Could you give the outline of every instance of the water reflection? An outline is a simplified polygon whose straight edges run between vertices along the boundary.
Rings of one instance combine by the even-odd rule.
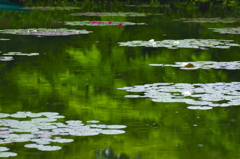
[[[43,11],[35,10],[27,14],[18,14],[13,12],[1,13],[1,29],[18,29],[42,27],[51,28],[58,28],[67,27],[61,22],[68,21],[130,21],[136,23],[147,23],[147,25],[115,27],[110,29],[104,26],[99,27],[83,26],[67,26],[71,29],[84,29],[94,31],[90,34],[84,35],[73,35],[61,37],[43,37],[1,34],[1,38],[11,40],[1,41],[0,54],[13,52],[39,53],[39,56],[19,56],[13,55],[14,60],[8,61],[0,61],[0,107],[2,113],[12,113],[18,111],[47,112],[51,111],[60,113],[70,120],[99,120],[107,124],[127,125],[126,133],[118,135],[101,135],[90,137],[74,137],[75,142],[65,145],[58,152],[42,153],[37,150],[28,151],[17,144],[11,145],[11,150],[24,151],[19,158],[35,158],[39,156],[47,158],[72,159],[81,158],[115,158],[119,156],[123,158],[136,158],[140,153],[143,158],[157,159],[162,158],[190,159],[194,158],[201,159],[203,153],[206,159],[219,158],[229,158],[228,154],[239,155],[239,131],[238,124],[240,120],[239,115],[239,107],[215,108],[209,111],[188,110],[186,103],[155,103],[148,99],[124,98],[127,93],[116,89],[126,86],[132,86],[155,83],[212,83],[221,82],[228,83],[239,80],[239,70],[210,70],[202,69],[188,71],[173,67],[150,67],[149,64],[172,64],[176,62],[197,61],[235,61],[240,58],[239,47],[231,47],[227,49],[221,49],[217,48],[205,50],[183,48],[179,49],[135,47],[120,47],[117,42],[137,40],[148,41],[153,38],[157,41],[176,39],[219,39],[234,40],[234,43],[240,43],[239,38],[235,35],[220,35],[206,28],[225,27],[229,24],[206,24],[176,22],[171,20],[186,17],[215,17],[223,11],[205,12],[198,12],[197,6],[187,7],[183,4],[179,13],[169,8],[141,8],[129,9],[122,7],[117,11],[135,11],[140,13],[151,12],[165,13],[161,16],[155,15],[144,17],[70,16],[80,11],[67,10]],[[93,11],[98,6],[93,4],[91,8],[83,8],[87,11]],[[98,8],[95,12],[104,11]],[[108,11],[116,11],[114,7]],[[227,85],[219,88],[226,89]],[[211,92],[218,90],[212,88]],[[186,95],[190,92],[182,92]],[[207,94],[203,99],[207,100]],[[234,90],[235,95],[239,93]]]
[[[120,154],[115,154],[113,149],[108,147],[109,148],[105,148],[105,150],[98,150],[96,154],[96,159],[131,159],[131,157],[130,157],[125,154],[119,153]],[[135,158],[137,159],[141,159],[141,156],[139,155]]]

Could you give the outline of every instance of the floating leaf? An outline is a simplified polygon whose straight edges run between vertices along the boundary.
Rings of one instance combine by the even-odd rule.
[[[43,28],[31,28],[27,29],[10,29],[0,30],[0,33],[7,34],[25,35],[29,35],[46,36],[65,36],[69,35],[86,34],[90,33],[93,31],[82,30],[78,30],[62,28],[51,29]]]
[[[149,13],[145,13],[129,12],[85,12],[81,13],[74,13],[70,15],[79,16],[128,16],[135,17],[137,16],[144,17],[142,16],[153,15]],[[156,14],[159,15],[163,15],[161,14]]]
[[[216,17],[218,18],[188,18],[174,19],[174,21],[180,20],[179,21],[183,20],[181,21],[185,22],[189,22],[202,23],[220,23],[218,22],[225,23],[230,23],[239,22],[240,20],[240,18],[235,18],[231,17],[225,18],[220,18]]]
[[[7,147],[0,147],[0,152],[7,151],[10,149]]]
[[[240,27],[236,28],[208,28],[213,30],[211,31],[217,32],[221,34],[240,34]]]
[[[214,48],[219,48],[223,49],[230,48],[230,46],[240,46],[240,45],[232,43],[228,40],[209,39],[191,39],[175,40],[171,40],[155,41],[152,39],[148,41],[137,41],[119,42],[120,47],[121,46],[127,46],[134,47],[138,46],[153,47],[157,47],[174,48],[178,49],[181,48],[192,48],[197,49]],[[228,45],[230,44],[234,44],[232,45]]]
[[[49,10],[69,10],[78,9],[82,9],[79,7],[73,7],[69,6],[59,7],[43,6],[39,6],[37,7],[25,7],[24,9],[39,10],[44,10],[42,11]]]
[[[198,106],[200,107],[188,107],[192,109],[196,108],[200,110],[212,109],[208,107],[217,107],[240,106],[240,82],[232,82],[230,83],[218,82],[216,83],[209,83],[203,84],[199,83],[195,84],[181,83],[171,84],[167,83],[166,85],[155,83],[157,84],[151,84],[143,85],[142,88],[145,95],[138,95],[138,98],[143,97],[147,97],[151,98],[155,102],[184,102],[184,103]],[[139,87],[138,85],[134,87],[128,87],[127,92],[134,92],[135,89]]]
[[[76,26],[74,25],[81,26],[107,26],[122,25],[120,26],[127,25],[146,25],[146,23],[141,23],[125,22],[116,22],[110,21],[112,22],[106,21],[67,21],[63,24],[67,25],[71,25]]]
[[[113,135],[122,134],[126,132],[123,130],[102,130],[101,133],[104,134]]]
[[[17,156],[17,153],[11,152],[0,152],[0,157],[13,157]]]
[[[2,56],[1,58],[0,56],[0,61],[12,61],[13,59],[13,57],[9,56]]]
[[[220,69],[235,70],[239,70],[240,68],[240,61],[221,62],[209,61],[198,61],[196,62],[174,62],[176,63],[172,65],[170,64],[148,64],[151,66],[159,66],[163,67],[163,66],[180,67],[182,69],[190,70],[195,69]],[[190,63],[195,67],[186,67],[186,63],[187,64]]]
[[[59,150],[62,148],[59,146],[49,146],[41,145],[37,147],[38,150],[45,151],[54,151]]]

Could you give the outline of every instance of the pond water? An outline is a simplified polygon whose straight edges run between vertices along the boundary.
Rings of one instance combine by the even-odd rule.
[[[240,110],[240,49],[239,26],[240,22],[234,10],[223,10],[219,6],[205,10],[192,5],[184,6],[174,4],[171,8],[167,5],[154,7],[129,5],[118,8],[98,9],[72,7],[67,9],[61,8],[52,9],[40,7],[28,12],[0,12],[0,121],[0,155],[13,156],[10,158],[63,159],[104,159],[193,159],[231,159],[240,158],[240,124],[239,114]],[[235,28],[230,31],[225,28]],[[13,152],[8,154],[2,152]]]

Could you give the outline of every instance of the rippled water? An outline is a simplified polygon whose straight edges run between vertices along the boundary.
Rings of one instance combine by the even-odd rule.
[[[238,45],[225,48],[206,43],[208,49],[190,48],[180,46],[175,49],[170,48],[185,42],[184,39],[213,39],[229,41],[229,44],[240,44],[239,34],[220,34],[208,28],[215,28],[238,27],[240,22],[228,23],[193,23],[173,20],[182,18],[227,17],[234,17],[233,12],[224,12],[215,8],[204,11],[192,8],[172,8],[164,7],[123,7],[122,11],[144,13],[133,16],[92,15],[92,16],[76,15],[88,11],[94,12],[90,9],[58,10],[34,10],[28,13],[0,12],[0,30],[11,29],[24,29],[24,35],[0,32],[0,105],[1,113],[12,114],[19,112],[30,112],[34,113],[51,112],[56,112],[66,117],[59,119],[59,123],[74,120],[85,123],[89,121],[98,122],[96,128],[102,128],[101,124],[112,125],[113,129],[118,129],[113,125],[123,125],[122,134],[101,134],[94,136],[81,136],[67,135],[63,137],[75,140],[69,143],[55,143],[50,146],[60,146],[60,150],[48,152],[24,147],[28,142],[14,142],[0,145],[8,148],[18,156],[11,158],[36,158],[81,159],[102,158],[111,159],[115,158],[152,159],[164,158],[169,159],[214,159],[232,159],[239,158],[239,119],[240,104],[238,99],[240,74],[239,66],[240,56],[240,49]],[[37,34],[37,29],[31,29],[29,34],[28,28],[43,28],[54,29],[50,34],[55,34],[56,28],[66,28],[72,30],[86,30],[91,32],[84,34],[57,36],[44,36],[48,33]],[[160,42],[165,40],[169,42],[169,47],[119,46],[119,42],[144,41],[153,45],[155,41]],[[170,84],[172,88],[164,86],[164,92],[149,92],[145,90],[150,86],[154,88],[154,83]],[[191,62],[198,67],[194,69],[179,69],[179,64]],[[212,107],[216,104],[214,109],[201,110],[196,103],[211,101],[207,106]],[[130,97],[128,92],[118,89],[130,87],[142,88],[145,91],[137,92],[132,91]],[[65,22],[85,21],[80,25],[65,25]],[[208,99],[217,94],[221,100],[213,101]],[[95,25],[91,22],[105,22],[107,26]],[[12,119],[21,121],[26,120],[7,116],[1,118]],[[195,102],[193,107],[192,103],[186,102],[188,97]],[[182,83],[191,87],[178,88]],[[124,25],[124,22],[131,22],[130,25]],[[109,12],[116,12],[113,7]],[[202,45],[192,40],[197,46]],[[157,96],[154,103],[152,98]],[[199,91],[203,86],[205,90]],[[112,22],[118,22],[108,26]],[[133,25],[139,23],[145,25]],[[225,102],[228,106],[222,106]],[[144,98],[140,97],[147,93]],[[106,9],[99,12],[106,12]],[[90,24],[84,25],[87,21]],[[150,65],[155,64],[156,68]]]

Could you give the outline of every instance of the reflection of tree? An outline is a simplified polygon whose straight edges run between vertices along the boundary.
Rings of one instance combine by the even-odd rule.
[[[157,158],[186,159],[197,158],[195,154],[205,154],[206,158],[218,158],[228,153],[239,154],[238,141],[239,132],[238,127],[239,116],[236,107],[222,108],[217,108],[212,111],[192,111],[186,109],[187,105],[180,103],[155,103],[147,99],[124,99],[126,93],[115,88],[160,82],[205,83],[221,81],[238,81],[240,72],[221,70],[208,70],[188,71],[177,68],[165,67],[160,68],[148,66],[152,63],[169,63],[190,61],[213,60],[222,61],[239,59],[239,49],[221,50],[217,49],[203,50],[185,49],[171,50],[164,48],[147,48],[141,47],[131,48],[118,46],[117,41],[161,39],[200,38],[218,37],[218,35],[206,29],[201,29],[204,25],[175,22],[167,16],[163,17],[153,16],[148,18],[124,18],[119,20],[139,22],[147,20],[148,26],[111,27],[86,27],[87,30],[93,30],[92,34],[86,35],[62,37],[43,37],[4,35],[4,37],[11,37],[11,41],[1,47],[2,52],[16,51],[27,52],[40,52],[40,57],[14,57],[14,61],[1,63],[0,71],[1,77],[0,86],[1,107],[2,111],[8,109],[15,112],[19,110],[48,111],[57,111],[70,119],[78,119],[87,120],[94,119],[106,122],[127,125],[126,134],[120,135],[115,138],[111,136],[82,138],[70,145],[71,148],[56,152],[55,157],[48,157],[53,154],[43,153],[49,158],[60,158],[65,157],[79,159],[79,153],[83,156],[91,156],[91,151],[107,146],[110,152],[114,150],[113,157],[121,156],[127,158],[141,154],[144,158],[159,159]],[[30,23],[26,26],[51,26],[52,21],[61,19],[62,12],[56,11],[45,13],[35,11],[27,15],[21,15],[23,18],[19,20],[20,15],[7,16],[13,27],[23,27],[30,17]],[[180,16],[184,17],[190,14],[184,11],[179,12],[166,12],[169,16],[176,17]],[[223,38],[239,40],[236,36],[229,36]],[[105,150],[102,150],[102,157],[106,157]],[[120,150],[125,151],[127,155],[121,154]],[[34,19],[39,13],[40,19]],[[77,17],[86,21],[86,17]],[[190,12],[195,17],[199,14]],[[60,23],[55,26],[63,27]]]

